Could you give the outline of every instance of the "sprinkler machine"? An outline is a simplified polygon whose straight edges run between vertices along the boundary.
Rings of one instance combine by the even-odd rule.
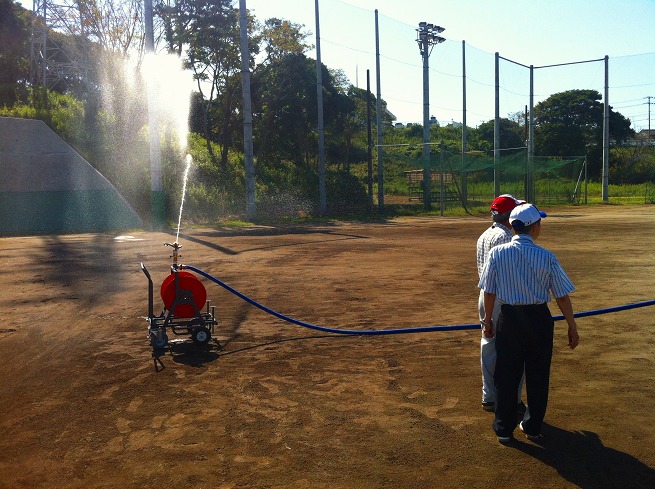
[[[160,315],[154,316],[153,293],[153,281],[145,265],[141,262],[141,268],[148,280],[148,337],[154,350],[160,350],[166,347],[170,341],[166,331],[170,330],[175,335],[188,335],[197,346],[206,346],[211,339],[216,324],[215,313],[215,307],[208,301],[205,287],[196,276],[183,270],[183,265],[178,264],[179,250],[182,246],[175,242],[173,243],[164,243],[164,245],[173,248],[171,272],[162,283],[160,290],[164,306]]]

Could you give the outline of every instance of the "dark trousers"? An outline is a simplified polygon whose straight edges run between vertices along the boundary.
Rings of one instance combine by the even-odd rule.
[[[497,360],[494,375],[496,398],[494,429],[498,436],[511,436],[517,424],[516,394],[524,369],[526,377],[525,381],[527,394],[528,410],[522,424],[527,434],[536,435],[540,433],[547,406],[549,386],[549,378],[553,347],[554,322],[546,304],[515,306],[507,304],[501,306],[501,311],[496,328],[496,344]]]

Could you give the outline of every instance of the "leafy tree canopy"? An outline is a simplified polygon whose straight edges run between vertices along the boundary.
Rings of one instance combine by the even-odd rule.
[[[588,89],[576,89],[555,94],[535,106],[535,151],[536,155],[559,156],[586,156],[589,164],[590,176],[595,179],[600,176],[602,163],[604,105],[600,92]],[[610,108],[609,121],[610,140],[618,144],[635,135],[630,126],[630,120]]]
[[[500,130],[500,149],[505,149],[516,148],[525,146],[524,129],[515,121],[505,118],[499,118]],[[494,120],[490,120],[479,125],[477,130],[480,140],[490,142],[492,149],[494,146],[494,137],[495,125]]]
[[[265,21],[264,26],[261,31],[261,37],[266,55],[265,63],[269,62],[273,59],[280,59],[283,55],[290,54],[303,54],[314,46],[306,42],[309,33],[302,30],[304,26],[300,24],[293,23],[287,20],[275,18],[270,18]]]
[[[595,90],[583,89],[578,89],[558,93],[539,103],[535,107],[536,152],[540,154],[565,156],[586,154],[586,149],[591,146],[602,146],[602,136],[604,107],[601,94]],[[609,130],[611,139],[618,143],[634,135],[634,131],[630,127],[630,120],[610,108],[610,123]],[[562,144],[557,143],[557,139],[562,140]]]

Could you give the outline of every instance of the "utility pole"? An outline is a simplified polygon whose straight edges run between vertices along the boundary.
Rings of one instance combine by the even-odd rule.
[[[534,111],[534,65],[530,65],[530,81],[529,110],[528,133],[528,158],[526,198],[527,198],[529,202],[536,203],[536,199],[534,181],[534,164],[535,142]]]
[[[463,99],[462,114],[462,134],[461,175],[461,197],[463,205],[465,206],[468,199],[467,192],[467,174],[465,170],[465,166],[467,149],[467,140],[468,136],[467,127],[467,121],[466,74],[466,45],[464,39],[462,42],[462,86]]]
[[[319,8],[319,0],[315,0],[316,45],[316,75],[318,118],[318,141],[319,163],[319,216],[325,216],[327,208],[326,189],[326,170],[324,140],[324,124],[323,101],[322,61],[321,60],[320,29]]]
[[[246,179],[246,208],[247,216],[251,221],[256,215],[256,196],[255,175],[253,141],[253,129],[251,99],[250,70],[250,56],[248,43],[247,20],[247,11],[246,0],[240,0],[239,5],[240,43],[242,86],[243,114],[244,142],[244,152]]]
[[[431,185],[430,148],[429,92],[429,56],[434,45],[444,42],[446,39],[438,35],[444,31],[444,28],[430,23],[423,22],[419,22],[416,41],[418,45],[423,62],[423,166],[423,198],[425,210],[431,210]]]
[[[609,58],[606,54],[604,58],[605,73],[604,96],[603,134],[602,183],[602,198],[603,202],[609,202],[609,120],[610,114],[608,97],[609,93]]]
[[[370,75],[370,70],[367,69],[366,74],[367,92],[367,152],[368,174],[367,180],[368,186],[369,210],[371,213],[373,210],[373,178],[372,155],[372,132],[371,109],[371,98]]]
[[[495,96],[494,135],[494,168],[493,172],[494,180],[494,196],[498,196],[500,193],[500,172],[499,168],[500,162],[500,111],[499,107],[500,99],[500,90],[499,59],[500,55],[497,51],[495,54]]]
[[[651,96],[648,96],[644,98],[648,100],[647,105],[648,103],[648,136],[649,140],[652,136],[651,131],[651,104],[653,104],[650,99],[655,98],[655,97]]]
[[[376,57],[376,126],[377,148],[378,197],[378,209],[381,214],[384,210],[384,171],[382,146],[383,142],[383,136],[381,94],[380,46],[379,43],[379,28],[378,11],[376,8],[375,13],[375,35]]]

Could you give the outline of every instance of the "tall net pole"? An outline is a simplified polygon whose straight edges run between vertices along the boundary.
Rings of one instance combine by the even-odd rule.
[[[425,210],[431,210],[431,176],[430,153],[430,126],[429,103],[429,57],[433,46],[440,43],[444,42],[446,39],[438,35],[445,30],[443,27],[425,22],[419,22],[416,41],[418,44],[423,63],[423,167],[423,200]]]
[[[603,149],[602,188],[602,198],[603,202],[607,202],[609,199],[608,193],[609,175],[609,114],[610,116],[608,99],[609,91],[609,72],[608,57],[607,54],[604,58],[605,68],[604,101],[603,132]]]
[[[320,43],[320,30],[319,7],[319,1],[315,0],[316,43],[316,47],[317,93],[318,121],[318,140],[319,162],[319,214],[324,217],[327,207],[326,190],[325,159],[324,138],[323,90],[321,52]]]
[[[430,154],[430,133],[429,100],[429,57],[427,37],[422,42],[422,47],[421,51],[423,68],[423,144],[422,152],[423,164],[423,202],[425,210],[431,210],[431,177]]]
[[[461,200],[465,206],[468,198],[467,193],[467,174],[464,167],[467,150],[467,138],[468,140],[467,125],[466,82],[466,46],[465,41],[462,41],[462,144],[461,148],[462,152],[461,159]]]
[[[250,72],[249,62],[250,58],[248,42],[247,23],[247,13],[246,0],[239,1],[241,67],[242,81],[243,116],[244,138],[244,153],[246,177],[246,206],[247,218],[252,219],[256,214],[256,201],[255,178],[253,141],[253,129],[251,99]]]
[[[382,136],[382,117],[381,94],[380,50],[379,41],[379,30],[378,11],[376,8],[375,13],[375,35],[376,57],[376,124],[377,146],[377,151],[378,189],[378,208],[381,213],[384,209],[384,177],[383,156],[382,145],[383,141]]]
[[[526,199],[530,202],[536,203],[535,199],[534,184],[534,102],[534,66],[530,64],[529,111],[528,145],[527,143],[528,151],[527,171],[526,186]]]
[[[494,130],[494,196],[498,196],[500,193],[500,171],[499,167],[500,163],[500,109],[499,105],[500,101],[499,62],[500,57],[498,51],[495,54],[495,101]]]

